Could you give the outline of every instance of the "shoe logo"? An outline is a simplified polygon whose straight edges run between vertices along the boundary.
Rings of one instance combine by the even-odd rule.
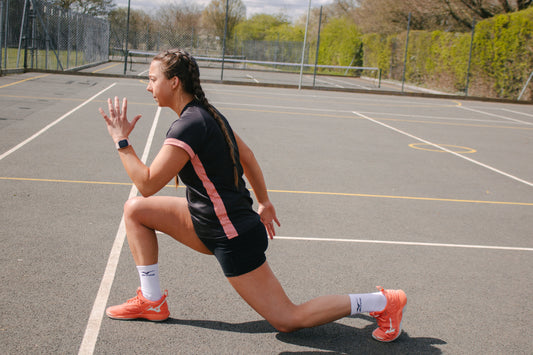
[[[387,334],[394,333],[396,330],[397,329],[393,328],[392,323],[392,318],[389,318],[390,324],[390,329],[384,332]]]
[[[149,271],[142,271],[142,275],[140,275],[144,277],[145,275],[146,277],[151,276],[155,276],[154,271],[156,270],[153,270]]]
[[[160,309],[162,305],[166,302],[166,298],[163,302],[156,307],[150,307],[146,310],[149,311],[153,311],[159,313],[161,312],[161,309]]]

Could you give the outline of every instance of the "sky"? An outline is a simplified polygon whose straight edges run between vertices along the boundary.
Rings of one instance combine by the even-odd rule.
[[[307,14],[309,0],[242,0],[247,10],[247,18],[257,13],[278,14],[281,12],[287,15],[293,20],[295,20],[302,16]],[[177,2],[178,3],[184,1],[188,3],[194,3],[204,7],[212,0],[130,0],[130,8],[141,9],[149,13],[153,12],[152,10],[157,9],[160,5]],[[318,7],[332,2],[332,0],[311,0],[311,7]],[[128,7],[128,0],[113,0],[118,7]]]

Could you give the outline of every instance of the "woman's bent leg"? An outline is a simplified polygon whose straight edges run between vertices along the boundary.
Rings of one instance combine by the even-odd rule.
[[[157,238],[155,232],[157,230],[169,235],[183,244],[197,251],[207,254],[211,254],[195,233],[190,214],[188,209],[186,200],[184,198],[165,196],[152,196],[147,198],[141,197],[134,197],[126,202],[124,208],[124,214],[126,230],[129,245],[136,265],[150,265],[158,263],[158,247]]]
[[[350,315],[351,307],[349,295],[335,295],[318,297],[300,305],[293,304],[287,296],[282,287],[266,261],[262,266],[244,275],[228,278],[229,282],[247,303],[280,332],[289,332],[304,328],[311,327],[331,322],[346,316]]]

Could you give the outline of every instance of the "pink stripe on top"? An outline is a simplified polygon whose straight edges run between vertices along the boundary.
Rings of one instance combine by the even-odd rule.
[[[192,148],[186,143],[180,140],[173,138],[167,138],[163,144],[176,146],[185,150],[189,154],[191,162],[196,173],[207,192],[210,199],[213,204],[215,212],[219,221],[222,226],[227,237],[231,239],[239,235],[238,234],[234,226],[230,220],[223,202],[214,185],[208,177],[204,167],[198,156],[194,152]]]

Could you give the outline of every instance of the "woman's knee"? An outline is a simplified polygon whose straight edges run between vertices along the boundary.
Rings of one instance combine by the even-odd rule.
[[[298,313],[296,310],[292,312],[284,313],[281,317],[274,319],[268,320],[271,325],[277,330],[283,333],[288,333],[296,331],[303,328],[306,328],[305,321]]]
[[[134,219],[138,212],[141,210],[142,206],[142,202],[145,198],[140,196],[136,196],[127,200],[124,205],[124,214],[125,218],[130,219]]]
[[[304,328],[300,326],[299,326],[295,323],[288,321],[283,321],[281,322],[269,322],[276,330],[282,333],[290,333],[298,330]]]

